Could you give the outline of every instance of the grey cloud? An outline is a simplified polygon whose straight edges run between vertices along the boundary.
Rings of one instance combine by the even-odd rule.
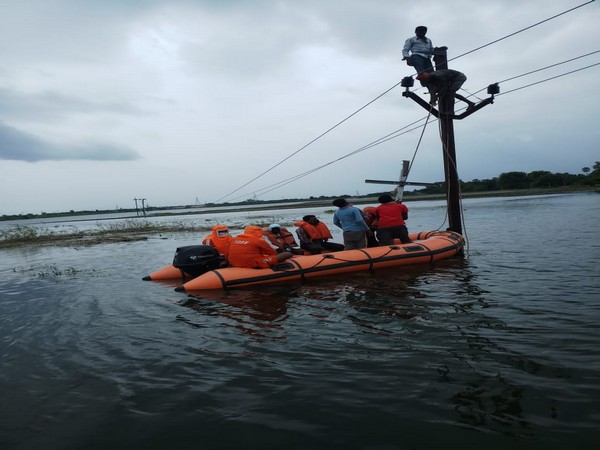
[[[92,143],[76,146],[59,146],[48,142],[34,135],[0,123],[0,159],[32,162],[48,160],[58,161],[63,160],[121,161],[128,161],[138,159],[140,155],[134,150],[127,148],[104,143]]]
[[[148,114],[128,102],[106,101],[91,101],[53,91],[48,91],[32,94],[23,94],[16,91],[0,88],[0,115],[8,115],[12,118],[28,120],[56,120],[73,113],[91,114],[104,112],[131,115]]]

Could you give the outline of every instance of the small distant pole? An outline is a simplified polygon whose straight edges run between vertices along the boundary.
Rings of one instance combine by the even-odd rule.
[[[408,176],[409,170],[409,161],[407,160],[403,160],[403,164],[401,172],[399,179],[396,196],[396,201],[401,202],[402,202],[403,197],[404,187],[406,184],[406,180]]]
[[[145,198],[141,198],[143,199],[140,199],[142,203],[142,210],[143,216],[146,216],[146,207],[145,203],[146,199]]]
[[[133,199],[135,203],[136,216],[139,216],[138,203],[138,199],[136,198]]]

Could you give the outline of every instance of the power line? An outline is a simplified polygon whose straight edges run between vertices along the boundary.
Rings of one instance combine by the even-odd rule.
[[[234,193],[237,192],[243,188],[274,169],[324,136],[363,110],[399,85],[401,81],[376,97],[342,120],[294,152],[265,171],[258,175],[254,178],[233,191],[217,200],[217,203],[223,199],[228,197]]]
[[[322,165],[302,173],[298,174],[262,188],[234,198],[233,201],[242,198],[248,198],[249,195],[263,195],[267,193],[291,183],[322,169],[333,164],[362,152],[381,144],[401,136],[422,127],[420,125],[408,128],[426,119],[428,117],[423,117],[387,135],[361,147],[349,153]]]
[[[257,180],[273,170],[323,137],[345,122],[359,113],[401,84],[401,81],[392,86],[358,109],[295,151],[255,177],[229,193],[216,200],[217,203],[230,196]],[[594,2],[596,0],[589,0],[589,1],[538,22],[483,45],[455,57],[447,61],[452,61],[494,44],[525,31],[566,14]]]
[[[496,82],[500,84],[520,78],[529,75],[549,69],[563,64],[577,60],[600,52],[600,49],[595,51],[591,52],[553,64],[537,69],[518,75]],[[473,96],[487,89],[487,86],[469,95]]]
[[[498,96],[503,95],[527,88],[541,83],[559,78],[568,75],[590,68],[596,66],[600,65],[600,63],[596,63],[590,65],[561,74],[532,83],[498,94]]]
[[[489,46],[528,30],[549,21],[559,17],[582,7],[594,2],[596,0],[591,0],[585,3],[584,3],[555,15],[512,33],[483,45],[474,49],[459,55],[447,61],[451,61],[462,57],[475,52]]]
[[[262,195],[287,185],[316,172],[324,168],[343,160],[362,152],[399,137],[424,126],[420,125],[409,128],[407,128],[422,121],[427,118],[424,117],[406,126],[340,157],[314,168],[259,189],[233,199],[234,200],[254,195]],[[496,96],[505,95],[523,89],[530,87],[568,75],[599,65],[600,63],[596,63],[584,67],[526,85],[498,94]],[[520,76],[508,78],[511,80]],[[530,72],[531,74],[540,70]],[[548,66],[549,67],[557,66],[556,65]],[[598,52],[592,52],[591,54]]]

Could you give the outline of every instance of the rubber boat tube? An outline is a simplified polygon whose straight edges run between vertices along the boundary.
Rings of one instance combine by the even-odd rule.
[[[274,267],[261,269],[229,267],[209,271],[187,282],[174,290],[180,292],[232,288],[310,278],[350,272],[363,271],[396,266],[428,263],[449,258],[461,252],[464,245],[464,239],[460,234],[448,231],[429,231],[410,234],[412,244],[399,244],[361,249],[294,257]]]
[[[172,265],[168,265],[154,272],[147,276],[143,277],[143,281],[153,281],[174,280],[178,279],[183,280],[192,278],[192,276],[181,270]]]

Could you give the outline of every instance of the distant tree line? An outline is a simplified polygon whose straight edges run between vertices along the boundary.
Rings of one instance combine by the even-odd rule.
[[[461,188],[462,192],[479,192],[509,190],[528,189],[551,188],[583,186],[596,186],[600,185],[600,162],[596,161],[591,169],[588,167],[582,167],[582,174],[557,173],[552,173],[548,171],[534,171],[529,173],[516,171],[503,173],[496,177],[489,179],[476,179],[466,182],[460,181]],[[439,182],[438,184],[413,191],[418,194],[440,194],[445,193],[445,182]]]

